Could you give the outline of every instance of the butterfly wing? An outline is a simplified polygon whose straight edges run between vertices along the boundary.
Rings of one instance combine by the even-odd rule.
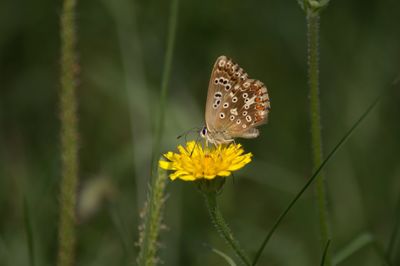
[[[238,137],[247,138],[253,138],[258,136],[258,131],[256,127],[267,122],[268,113],[270,109],[269,97],[266,88],[263,83],[257,80],[249,79],[248,76],[240,66],[225,56],[220,56],[214,65],[211,75],[208,91],[205,116],[207,127],[210,133],[214,133],[214,135],[223,134],[230,139]]]

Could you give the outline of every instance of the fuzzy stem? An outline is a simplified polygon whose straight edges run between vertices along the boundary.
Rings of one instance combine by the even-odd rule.
[[[77,60],[75,50],[76,36],[74,19],[76,2],[75,0],[64,0],[61,18],[61,89],[60,98],[61,120],[61,142],[62,164],[62,176],[60,194],[60,209],[59,232],[58,257],[58,266],[70,266],[74,264],[76,235],[75,229],[76,217],[75,209],[76,205],[76,191],[78,180],[78,138],[77,115],[76,83],[77,67]]]
[[[229,227],[225,221],[220,211],[216,198],[216,192],[211,192],[207,193],[203,192],[204,197],[205,201],[207,207],[213,224],[221,237],[225,239],[228,244],[232,249],[244,265],[251,265],[251,261],[247,255],[240,246],[239,242],[235,239]]]
[[[167,182],[167,172],[159,168],[158,174],[154,180],[149,192],[147,204],[145,206],[145,212],[144,221],[139,241],[140,246],[140,250],[137,261],[139,266],[151,266],[156,265],[158,260],[156,256],[157,254],[158,246],[159,246],[157,242],[160,230],[162,226],[162,213],[165,202],[165,190]]]
[[[319,37],[319,14],[318,10],[316,13],[310,11],[307,15],[308,48],[308,69],[310,92],[310,103],[311,125],[312,150],[313,162],[313,171],[315,171],[321,164],[323,160],[321,131],[320,112],[319,85],[319,61],[318,63],[319,49],[318,45]],[[328,219],[327,200],[325,184],[325,180],[323,174],[320,174],[316,180],[316,194],[318,207],[321,243],[324,246],[331,237]],[[328,251],[326,255],[325,264],[329,266],[331,265],[331,253]]]

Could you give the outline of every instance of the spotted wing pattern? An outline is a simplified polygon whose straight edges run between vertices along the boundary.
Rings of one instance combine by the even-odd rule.
[[[211,74],[208,91],[205,116],[206,124],[212,143],[214,138],[219,138],[224,135],[223,140],[215,139],[214,143],[228,142],[236,138],[255,138],[260,134],[256,127],[266,123],[270,109],[270,102],[266,87],[261,81],[249,78],[247,73],[237,64],[225,56],[220,56],[216,61]]]

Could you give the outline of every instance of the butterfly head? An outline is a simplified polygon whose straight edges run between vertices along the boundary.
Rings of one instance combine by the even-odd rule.
[[[200,131],[200,136],[203,138],[207,138],[208,131],[206,126],[204,126]]]
[[[207,126],[204,126],[200,131],[200,136],[204,139],[205,139],[207,143],[211,143],[216,145],[223,144],[227,144],[232,142],[233,140],[233,138],[226,133],[228,132],[222,131],[213,131],[208,129]]]

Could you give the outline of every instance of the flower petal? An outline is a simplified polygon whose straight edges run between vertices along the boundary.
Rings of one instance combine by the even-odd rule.
[[[203,147],[201,144],[194,141],[188,141],[185,146],[179,145],[177,148],[179,153],[169,152],[163,155],[166,160],[160,160],[159,163],[160,168],[175,171],[169,175],[171,180],[179,179],[187,181],[193,181],[199,179],[213,179],[219,176],[229,176],[232,172],[240,169],[251,161],[252,154],[250,153],[244,154],[244,150],[240,144],[232,143],[228,145],[207,146]]]

